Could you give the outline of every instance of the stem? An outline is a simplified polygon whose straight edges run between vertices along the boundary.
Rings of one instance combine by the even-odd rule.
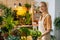
[[[26,40],[27,40],[27,34],[26,36]]]

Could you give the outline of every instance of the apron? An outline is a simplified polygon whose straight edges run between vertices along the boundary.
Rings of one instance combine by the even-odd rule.
[[[44,20],[49,14],[46,15],[46,16],[41,19],[43,20],[39,20],[38,23],[38,29],[42,34],[46,31],[44,27]],[[46,35],[41,38],[41,40],[50,40],[50,33]]]

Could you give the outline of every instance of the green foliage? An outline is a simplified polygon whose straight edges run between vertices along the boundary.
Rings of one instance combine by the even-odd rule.
[[[31,5],[27,3],[26,2],[25,7],[30,8],[31,6]]]
[[[13,27],[17,24],[18,24],[18,21],[14,21],[13,18],[13,10],[12,12],[11,8],[9,8],[2,4],[0,4],[0,8],[3,10],[4,10],[3,22],[4,22],[3,26],[2,31],[6,29],[7,31],[8,29],[8,32],[12,30]],[[1,20],[2,22],[2,18],[0,16]]]
[[[18,25],[18,21],[13,21],[13,18],[11,16],[7,16],[9,17],[4,18],[4,22],[5,22],[4,26],[8,28],[8,30],[12,30],[17,23]]]
[[[32,30],[30,30],[30,35],[33,36],[37,36],[36,31]]]
[[[27,25],[31,25],[32,23],[31,16],[28,11],[27,13],[26,11],[26,15],[24,16],[19,16],[20,20],[19,19],[20,24]]]
[[[21,32],[26,34],[27,36],[32,35],[30,36],[34,37],[32,36],[37,37],[41,36],[41,32],[37,30],[36,31],[26,28],[20,28],[20,30]]]
[[[0,4],[0,9],[4,10],[4,14],[6,14],[4,16],[8,17],[8,16],[13,14],[13,10],[12,12],[11,8],[9,8],[2,4]]]
[[[1,4],[0,3],[0,7],[3,11],[4,9],[4,14],[5,14],[3,18],[3,23],[4,22],[2,29],[1,27],[2,32],[6,33],[4,32],[10,32],[14,27],[14,26],[18,24],[18,21],[14,21],[13,18],[14,20],[13,15],[13,10],[12,12],[11,8],[9,8]],[[41,32],[39,31],[37,31],[31,30],[27,28],[20,28],[19,30],[21,34],[23,33],[27,34],[25,35],[27,36],[32,35],[30,36],[35,36],[36,37],[41,36]],[[31,15],[28,13],[30,12],[27,12],[25,18],[24,22],[26,23],[24,24],[31,24],[31,17],[30,19]],[[28,8],[32,7],[30,6],[32,5],[26,4],[24,5]],[[18,33],[17,30],[13,32],[17,33],[16,34]],[[14,37],[10,36],[12,40],[12,38]],[[1,22],[2,20],[2,19],[0,20]],[[24,18],[23,16],[22,18]],[[15,39],[14,38],[14,40],[15,40]],[[24,34],[23,34],[23,35],[24,35]]]
[[[3,24],[2,31],[5,32],[7,31],[8,32],[12,30],[17,23],[17,21],[13,21],[13,18],[10,16],[6,18],[4,18],[3,22],[4,20],[5,24]]]
[[[4,17],[0,16],[0,24],[2,24],[3,18]]]
[[[3,33],[8,32],[9,31],[7,27],[2,27],[1,29]]]
[[[56,29],[60,29],[60,17],[56,17],[58,18],[55,18],[54,23],[54,27],[55,25]]]
[[[30,32],[28,28],[20,28],[20,32],[23,33],[27,34],[25,35],[28,36],[30,35]]]
[[[25,24],[31,24],[31,17],[30,19],[31,15],[30,16],[29,12],[27,12],[25,18],[26,16]]]
[[[0,4],[0,9],[4,10],[5,9],[8,7],[4,6],[6,5]]]
[[[6,40],[19,40],[21,39],[17,36],[9,35]]]
[[[0,22],[3,21],[3,18],[4,17],[0,16]]]
[[[30,35],[33,37],[37,37],[41,36],[41,32],[37,30],[36,31],[32,30],[30,30]]]
[[[12,35],[21,37],[21,34],[19,30],[17,29],[16,29],[12,31]]]
[[[11,9],[12,8],[6,8],[5,10],[4,8],[4,13],[7,18],[10,14],[11,17],[13,13]]]

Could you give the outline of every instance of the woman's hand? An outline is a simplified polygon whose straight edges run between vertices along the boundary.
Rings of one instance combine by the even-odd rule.
[[[40,38],[41,39],[44,35],[41,35]]]
[[[34,26],[38,26],[38,25],[36,22],[32,22],[33,27]]]
[[[40,40],[41,40],[43,36],[42,34],[40,37],[37,38]]]
[[[38,40],[42,40],[42,37],[45,35],[41,35],[39,38],[38,36]]]
[[[50,33],[50,29],[46,31],[39,37],[41,38],[46,35]]]

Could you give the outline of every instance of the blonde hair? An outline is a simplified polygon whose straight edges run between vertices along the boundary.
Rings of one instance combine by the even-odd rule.
[[[48,11],[48,7],[47,3],[42,1],[42,2],[39,3],[43,3],[45,5],[47,13]]]

